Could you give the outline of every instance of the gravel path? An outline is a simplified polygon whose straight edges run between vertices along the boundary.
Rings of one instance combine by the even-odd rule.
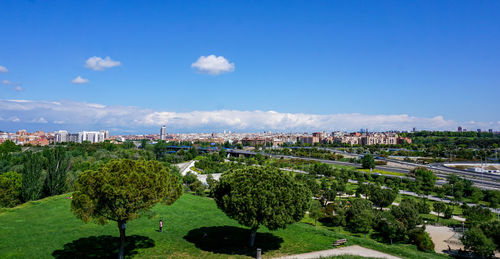
[[[366,248],[356,245],[351,246],[319,251],[301,254],[294,255],[275,258],[276,259],[312,259],[328,257],[333,256],[348,255],[352,255],[366,257],[377,258],[398,259],[402,258],[397,257],[387,254],[374,250]]]

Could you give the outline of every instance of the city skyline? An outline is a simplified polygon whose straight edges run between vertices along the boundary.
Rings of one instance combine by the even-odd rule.
[[[112,1],[104,3],[94,1],[53,3],[26,1],[4,1],[0,4],[3,20],[0,33],[9,36],[0,42],[0,131],[15,131],[20,129],[53,131],[63,129],[75,131],[107,128],[116,133],[141,133],[158,132],[158,128],[165,124],[170,132],[255,131],[271,130],[289,132],[327,130],[353,131],[364,127],[375,131],[394,130],[456,130],[458,126],[471,130],[500,130],[500,119],[498,111],[500,52],[500,19],[497,15],[500,5],[496,0],[473,3],[465,1],[413,2],[386,1],[382,2],[311,2],[290,1],[286,4],[275,2],[150,2],[146,4]]]

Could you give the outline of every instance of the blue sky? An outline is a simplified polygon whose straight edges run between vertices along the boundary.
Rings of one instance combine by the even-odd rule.
[[[5,0],[0,3],[0,64],[6,71],[0,73],[0,130],[15,130],[21,128],[49,130],[64,128],[78,130],[103,127],[125,132],[157,131],[158,125],[167,124],[177,132],[229,129],[254,131],[267,129],[289,131],[299,130],[372,129],[408,128],[453,129],[459,124],[469,128],[500,129],[499,97],[500,91],[500,1],[39,1]],[[223,67],[216,75],[193,65],[202,57],[224,58]],[[108,58],[120,64],[98,71],[86,67],[86,61],[93,57]],[[88,104],[98,104],[98,109],[83,114],[78,109]],[[162,114],[151,119],[137,118],[131,120],[130,114]],[[67,109],[46,106],[51,102],[64,102]],[[89,81],[81,84],[71,83],[78,76]],[[269,110],[282,115],[272,122]],[[351,115],[352,119],[334,119],[340,115]],[[11,100],[26,100],[31,104],[29,110],[24,103]],[[356,114],[367,117],[360,123]],[[119,106],[131,113],[119,113]],[[221,68],[209,62],[208,68]]]

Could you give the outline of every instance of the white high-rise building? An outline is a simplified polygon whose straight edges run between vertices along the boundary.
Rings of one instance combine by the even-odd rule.
[[[104,139],[106,139],[104,140],[109,139],[110,135],[109,131],[107,130],[99,130],[101,131],[99,132],[104,134]]]
[[[68,136],[68,132],[65,130],[60,130],[56,132],[54,136],[55,138],[55,142],[58,143],[69,142]]]
[[[81,143],[84,141],[88,141],[92,143],[103,142],[104,142],[105,137],[105,133],[101,132],[93,131],[84,131],[78,133],[78,142]]]
[[[160,140],[166,140],[166,127],[164,124],[161,128],[160,133]]]

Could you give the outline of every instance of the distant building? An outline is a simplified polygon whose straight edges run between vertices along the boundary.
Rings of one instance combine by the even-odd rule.
[[[493,133],[493,129],[489,129],[488,131],[489,133]]]
[[[100,130],[100,132],[104,134],[104,138],[105,140],[110,138],[110,134],[108,130]]]
[[[318,136],[301,136],[299,139],[301,143],[308,144],[320,143],[319,142],[320,140]]]
[[[462,127],[460,126],[459,125],[457,131],[460,132],[462,132]]]
[[[480,133],[481,133],[481,129],[477,129],[477,132]]]
[[[416,132],[416,127],[413,127],[412,132]]]
[[[69,138],[68,137],[69,135],[67,131],[65,130],[60,130],[56,132],[54,136],[54,140],[56,143],[60,143],[69,142]]]
[[[78,142],[81,143],[85,141],[88,141],[92,143],[104,142],[104,134],[103,132],[91,131],[84,131],[78,133]]]
[[[168,139],[166,137],[166,127],[164,124],[161,128],[160,133],[160,140],[164,140]]]

